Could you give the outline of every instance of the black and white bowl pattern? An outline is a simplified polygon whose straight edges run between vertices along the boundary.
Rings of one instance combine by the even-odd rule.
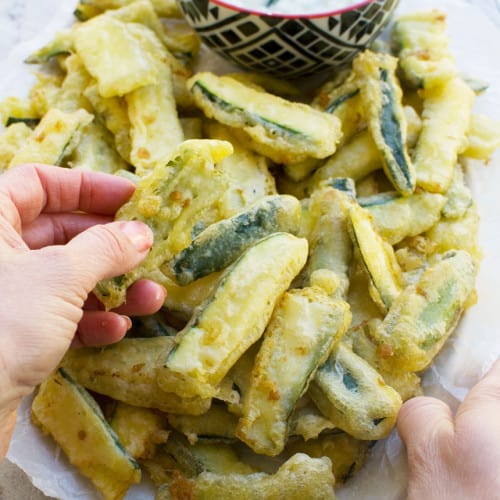
[[[343,66],[353,59],[356,53],[369,45],[387,24],[399,0],[375,0],[364,2],[360,1],[361,5],[329,16],[291,17],[266,15],[240,11],[236,8],[222,5],[212,0],[177,0],[187,21],[198,33],[206,45],[218,53],[252,71],[267,73],[279,77],[296,78],[320,73],[331,68]]]

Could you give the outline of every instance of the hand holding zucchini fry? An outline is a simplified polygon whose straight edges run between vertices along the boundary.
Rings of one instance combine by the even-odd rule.
[[[80,21],[30,56],[28,63],[56,66],[56,74],[40,74],[27,100],[8,98],[0,106],[5,132],[0,137],[0,169],[11,169],[21,162],[45,162],[69,168],[106,171],[131,178],[137,189],[115,218],[146,222],[154,233],[154,246],[141,265],[126,274],[99,282],[95,293],[108,310],[122,305],[129,285],[142,278],[154,279],[168,290],[164,311],[135,323],[127,337],[115,345],[67,352],[57,371],[41,385],[33,404],[33,420],[59,443],[72,462],[91,479],[106,499],[120,499],[145,469],[159,488],[157,498],[334,498],[334,487],[360,468],[372,442],[389,436],[403,401],[420,392],[420,376],[438,354],[475,295],[474,287],[480,256],[477,242],[478,212],[465,178],[467,159],[487,160],[500,144],[497,122],[472,111],[475,93],[459,73],[445,33],[445,15],[437,10],[406,15],[395,21],[391,37],[391,54],[368,50],[358,55],[349,67],[306,97],[291,84],[250,74],[193,73],[200,39],[179,20],[166,19],[180,14],[173,0],[80,0],[76,14]],[[106,397],[106,412],[100,412],[88,390]],[[95,449],[78,446],[82,428]],[[70,401],[72,413],[68,422],[63,405]]]

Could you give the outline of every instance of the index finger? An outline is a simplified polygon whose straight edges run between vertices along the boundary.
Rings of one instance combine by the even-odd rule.
[[[45,165],[30,165],[19,166],[9,170],[0,176],[0,198],[2,202],[2,215],[18,230],[25,224],[32,222],[42,213],[60,213],[78,211],[102,215],[112,215],[128,200],[135,190],[134,184],[128,180],[118,176],[98,172],[75,170]]]

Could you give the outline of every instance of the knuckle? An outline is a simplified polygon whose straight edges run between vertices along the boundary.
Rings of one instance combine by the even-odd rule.
[[[107,257],[115,262],[120,263],[126,260],[130,252],[129,244],[124,237],[121,237],[120,233],[107,225],[100,226],[97,226],[95,231],[98,238],[102,239],[106,251]]]

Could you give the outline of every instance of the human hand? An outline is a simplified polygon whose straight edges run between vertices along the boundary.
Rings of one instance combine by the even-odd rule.
[[[500,359],[493,367],[477,385],[472,388],[454,415],[446,404],[439,400],[427,397],[419,397],[407,401],[400,411],[398,419],[398,431],[407,448],[409,468],[408,499],[440,500],[481,499],[487,500],[500,499]]]
[[[70,345],[100,345],[114,342],[122,338],[131,324],[128,314],[141,315],[156,312],[164,302],[165,292],[161,286],[146,280],[139,281],[130,288],[125,305],[114,311],[104,311],[91,293],[97,282],[129,271],[145,257],[153,241],[152,231],[141,222],[112,222],[115,212],[133,194],[134,186],[128,180],[100,173],[77,171],[48,166],[24,165],[0,174],[0,280],[2,291],[0,306],[0,437],[3,423],[10,419],[20,400],[47,377],[60,361]],[[0,438],[0,460],[2,454]]]

